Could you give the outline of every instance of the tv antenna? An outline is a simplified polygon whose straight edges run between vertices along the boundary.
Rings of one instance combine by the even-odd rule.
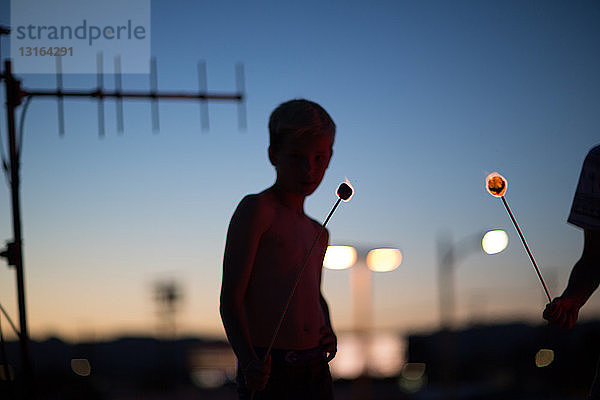
[[[26,311],[25,279],[23,259],[20,200],[20,173],[21,137],[17,138],[16,111],[25,99],[25,105],[21,113],[20,134],[21,136],[25,112],[28,104],[34,97],[52,97],[57,99],[58,113],[58,132],[61,137],[65,134],[64,113],[64,98],[94,98],[98,105],[98,133],[101,138],[105,136],[104,100],[108,98],[115,99],[117,129],[118,133],[123,133],[123,99],[151,100],[152,127],[156,133],[159,129],[159,114],[158,105],[159,99],[169,100],[200,101],[201,130],[206,132],[209,128],[208,101],[232,101],[238,103],[238,125],[240,129],[246,129],[245,92],[244,72],[242,63],[235,65],[236,85],[236,92],[208,92],[207,87],[206,63],[202,62],[198,64],[199,90],[194,92],[167,92],[158,90],[156,58],[151,59],[150,72],[150,91],[123,90],[120,57],[115,57],[115,90],[104,89],[103,54],[97,54],[97,87],[87,90],[72,90],[63,88],[62,59],[56,56],[56,90],[25,88],[13,73],[10,59],[4,61],[4,68],[0,73],[0,82],[4,83],[6,91],[6,107],[8,134],[7,140],[9,156],[7,161],[4,152],[4,147],[0,147],[3,168],[10,184],[13,230],[13,240],[6,243],[6,247],[0,250],[0,257],[6,259],[8,265],[15,267],[19,316],[19,326],[18,331],[3,308],[2,311],[17,333],[20,344],[23,369],[23,398],[34,399],[35,386]],[[0,25],[0,36],[10,34],[10,28]]]
[[[176,315],[183,298],[183,292],[181,286],[181,284],[174,279],[164,279],[155,282],[153,289],[154,293],[154,299],[157,305],[158,325],[157,325],[159,332],[164,338],[175,339],[176,335]]]

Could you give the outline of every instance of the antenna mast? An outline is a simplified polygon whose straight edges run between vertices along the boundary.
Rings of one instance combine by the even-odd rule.
[[[23,399],[33,399],[35,395],[35,385],[27,322],[25,284],[22,242],[20,199],[20,156],[21,144],[17,141],[15,117],[17,109],[24,99],[30,100],[35,97],[56,97],[58,106],[58,128],[60,137],[64,135],[64,111],[63,104],[64,98],[75,97],[79,98],[88,97],[98,101],[98,133],[101,138],[105,135],[104,118],[104,98],[114,98],[117,109],[117,132],[123,133],[123,99],[147,99],[151,100],[152,125],[155,132],[159,130],[158,99],[173,100],[200,101],[201,129],[205,131],[209,128],[207,101],[233,101],[238,103],[238,123],[240,129],[245,129],[246,125],[244,75],[242,64],[236,65],[236,93],[207,92],[205,62],[198,65],[199,87],[198,92],[162,92],[158,90],[156,60],[151,59],[150,91],[122,91],[120,58],[115,58],[115,90],[104,90],[102,55],[98,54],[97,87],[87,90],[69,90],[63,88],[61,56],[56,58],[56,90],[22,88],[20,81],[13,74],[11,60],[4,60],[4,69],[0,73],[0,81],[5,83],[9,158],[8,163],[2,154],[2,166],[7,175],[10,184],[13,228],[13,240],[6,243],[6,247],[0,250],[0,258],[5,258],[9,266],[15,267],[19,315],[19,329],[18,334],[21,351],[23,370]],[[0,35],[7,35],[11,32],[8,27],[0,26]]]

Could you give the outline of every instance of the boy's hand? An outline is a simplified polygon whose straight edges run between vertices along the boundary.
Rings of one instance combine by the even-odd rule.
[[[244,374],[247,387],[252,391],[260,391],[264,389],[268,381],[270,375],[271,363],[271,359],[270,355],[265,359],[267,360],[258,359],[250,361],[244,370]]]
[[[550,303],[546,307],[543,313],[543,318],[549,321],[550,325],[562,328],[569,329],[573,327],[577,320],[580,307],[581,307],[579,303],[572,299],[567,297],[557,297]]]
[[[329,362],[334,358],[337,352],[337,338],[332,329],[328,326],[324,326],[320,332],[321,336],[320,341],[320,346],[322,350],[326,356],[326,361]]]

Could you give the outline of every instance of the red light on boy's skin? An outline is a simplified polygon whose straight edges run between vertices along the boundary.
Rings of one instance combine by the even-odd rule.
[[[486,189],[492,196],[497,197],[502,197],[506,193],[507,187],[507,180],[503,176],[496,172],[493,172],[486,177]]]
[[[348,202],[352,197],[354,193],[354,190],[352,186],[348,180],[346,178],[346,181],[341,184],[338,188],[336,193],[339,198],[346,202]]]

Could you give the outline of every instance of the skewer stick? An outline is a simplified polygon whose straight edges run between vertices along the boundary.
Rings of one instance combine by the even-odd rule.
[[[486,189],[492,196],[501,198],[504,205],[510,217],[512,222],[516,229],[523,244],[546,294],[549,302],[553,301],[547,287],[531,251],[530,250],[516,220],[504,196],[507,189],[507,180],[501,175],[494,172],[486,177]]]
[[[529,248],[523,235],[517,223],[515,218],[512,213],[504,196],[501,197],[501,198],[506,209],[519,235],[522,242],[533,265],[540,281],[541,282],[549,301],[549,302],[553,302],[550,294],[532,253]]]
[[[296,289],[300,281],[301,277],[310,257],[312,252],[321,234],[330,218],[342,199],[339,197],[335,204],[331,210],[325,221],[319,230],[303,262],[302,266],[298,272],[295,282],[293,286],[275,330],[265,354],[264,360],[266,360],[271,351],[280,329]]]
[[[297,274],[296,279],[275,330],[269,345],[264,356],[264,360],[266,360],[271,351],[279,332],[281,326],[300,280],[303,272],[306,266],[314,248],[319,238],[328,222],[336,209],[343,199],[347,203],[353,195],[353,189],[347,180],[339,186],[336,192],[338,198],[318,232],[304,260],[302,265]]]

